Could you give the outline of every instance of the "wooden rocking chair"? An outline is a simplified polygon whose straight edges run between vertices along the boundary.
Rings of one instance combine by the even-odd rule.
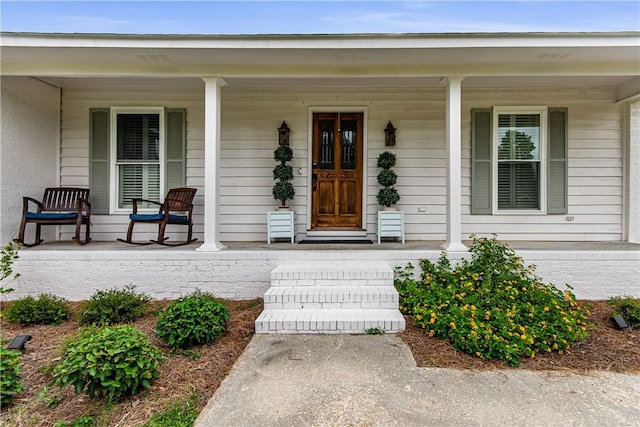
[[[126,239],[116,239],[119,241],[132,244],[145,245],[153,243],[168,246],[179,246],[188,244],[197,240],[197,238],[192,238],[192,231],[193,225],[192,218],[193,202],[197,189],[193,188],[173,188],[168,191],[163,204],[155,201],[138,198],[133,199],[133,213],[129,214],[130,222],[127,233]],[[157,240],[152,240],[148,242],[135,242],[132,240],[133,228],[136,223],[158,224],[158,235]],[[169,238],[164,236],[166,228],[168,224],[183,225],[188,226],[187,241],[178,243],[165,243]],[[158,213],[138,213],[138,203],[145,202],[158,205],[159,209]]]
[[[91,204],[89,200],[89,189],[68,187],[45,188],[42,202],[30,197],[23,197],[23,210],[18,239],[13,239],[17,243],[30,247],[38,245],[43,242],[41,238],[41,225],[75,225],[75,234],[72,241],[82,245],[90,243],[90,226]],[[28,223],[36,224],[35,241],[31,244],[25,242],[25,228]],[[81,240],[80,236],[82,224],[86,226],[85,239]],[[30,206],[35,207],[35,211],[30,211]]]

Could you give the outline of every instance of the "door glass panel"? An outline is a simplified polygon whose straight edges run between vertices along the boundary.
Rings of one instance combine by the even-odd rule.
[[[356,160],[357,124],[357,120],[343,120],[341,124],[342,129],[341,148],[341,170],[356,170]]]
[[[318,163],[320,169],[329,170],[334,170],[334,142],[335,134],[334,136],[335,120],[331,119],[332,120],[320,120],[319,127],[319,131],[320,139],[318,147],[319,150],[318,155]]]

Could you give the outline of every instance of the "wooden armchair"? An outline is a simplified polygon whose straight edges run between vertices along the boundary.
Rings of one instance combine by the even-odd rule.
[[[29,247],[38,245],[43,242],[41,238],[41,225],[58,225],[75,224],[76,228],[73,241],[80,244],[87,244],[90,240],[90,224],[91,204],[89,200],[89,189],[68,187],[58,187],[54,188],[46,188],[41,202],[29,197],[23,197],[23,214],[18,237],[15,242]],[[24,241],[26,227],[27,223],[34,223],[36,226],[35,243],[29,244]],[[86,224],[85,240],[80,240],[81,225]],[[29,211],[30,204],[35,205],[37,211]]]
[[[119,241],[132,244],[147,245],[153,243],[169,246],[177,246],[189,244],[197,240],[196,238],[192,238],[192,232],[193,224],[192,220],[193,202],[197,189],[193,188],[172,188],[168,192],[163,203],[139,198],[133,199],[133,212],[129,216],[130,222],[127,233],[126,239],[116,239]],[[152,240],[148,242],[134,242],[132,238],[134,226],[137,223],[158,224],[158,235],[157,240]],[[164,236],[166,228],[168,224],[186,225],[188,229],[186,241],[172,244],[166,242],[169,238]],[[154,204],[159,207],[158,213],[138,213],[138,203],[143,202]]]

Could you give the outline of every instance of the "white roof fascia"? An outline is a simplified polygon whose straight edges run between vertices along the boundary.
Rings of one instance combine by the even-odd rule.
[[[203,49],[377,49],[410,49],[544,47],[640,47],[640,32],[620,32],[618,33],[479,33],[457,34],[389,34],[385,35],[371,34],[347,35],[243,35],[215,36],[191,35],[128,35],[106,34],[55,34],[33,33],[0,33],[0,46],[9,47],[46,47],[89,48],[110,47],[114,48]]]

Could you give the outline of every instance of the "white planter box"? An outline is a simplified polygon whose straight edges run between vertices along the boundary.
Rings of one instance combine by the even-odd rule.
[[[277,238],[290,238],[292,244],[295,240],[295,211],[280,210],[278,211],[268,212],[267,224],[268,230],[268,244],[270,244],[272,239]]]
[[[378,244],[381,244],[381,237],[399,237],[404,245],[405,242],[404,231],[404,211],[377,211],[377,224]]]

